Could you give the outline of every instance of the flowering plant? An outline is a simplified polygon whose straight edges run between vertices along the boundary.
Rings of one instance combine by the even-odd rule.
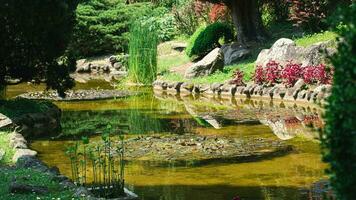
[[[281,76],[283,80],[283,83],[287,85],[288,87],[292,87],[297,81],[299,79],[302,77],[303,73],[302,65],[300,64],[296,64],[291,61],[289,62],[288,62],[284,68],[283,68]]]
[[[280,82],[281,76],[281,72],[282,68],[280,64],[278,62],[274,61],[269,61],[266,65],[266,82],[267,80],[270,84],[274,84]]]
[[[233,73],[232,78],[233,78],[230,82],[230,84],[242,85],[244,84],[243,81],[244,73],[238,69]]]

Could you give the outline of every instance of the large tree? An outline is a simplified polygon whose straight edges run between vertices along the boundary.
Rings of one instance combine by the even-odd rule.
[[[70,59],[68,56],[64,56],[67,46],[71,36],[72,29],[75,23],[75,12],[78,2],[75,0],[0,0],[0,25],[1,29],[0,34],[0,89],[7,85],[9,79],[18,79],[21,81],[30,81],[34,80],[39,82],[44,80],[46,82],[48,89],[55,89],[63,96],[65,90],[74,86],[74,81],[69,77],[69,72],[74,69],[75,65],[74,59]]]
[[[259,0],[207,0],[214,3],[221,2],[223,3],[230,9],[232,17],[237,33],[237,42],[241,44],[241,45],[245,45],[250,42],[261,41],[265,40],[267,36],[264,26],[263,26],[261,14],[259,6]]]

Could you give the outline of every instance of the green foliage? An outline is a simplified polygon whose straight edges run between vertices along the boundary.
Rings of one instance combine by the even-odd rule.
[[[232,40],[234,36],[232,27],[228,24],[219,22],[214,22],[216,23],[211,24],[206,27],[201,27],[195,32],[191,38],[188,46],[186,50],[187,55],[193,59],[198,58],[204,56],[208,53],[215,48],[220,46],[219,40],[223,38],[225,43]]]
[[[167,8],[154,6],[152,3],[136,3],[128,4],[123,0],[90,0],[79,4],[77,11],[77,19],[78,23],[75,27],[74,32],[73,39],[70,46],[70,50],[75,53],[76,56],[83,57],[96,56],[106,54],[111,54],[121,52],[128,52],[128,49],[130,25],[135,21],[139,20],[150,24],[151,28],[157,30],[158,36],[160,41],[164,41],[172,39],[176,35],[176,31],[174,19]]]
[[[1,149],[5,151],[5,154],[2,160],[0,160],[0,167],[3,164],[11,164],[12,162],[12,158],[14,154],[15,153],[13,148],[10,147],[9,142],[10,144],[9,137],[9,133],[7,132],[0,132],[0,145]]]
[[[1,168],[0,166],[0,193],[1,199],[12,200],[28,200],[41,199],[45,200],[60,199],[78,199],[73,197],[73,192],[68,189],[63,189],[63,186],[58,183],[57,179],[47,173],[40,172],[34,169],[30,168],[24,169],[22,168],[20,169],[12,167],[7,167]],[[13,194],[9,193],[9,186],[16,176],[16,182],[23,184],[40,186],[49,187],[49,194],[38,194],[34,193],[26,194]]]
[[[71,56],[60,59],[67,62],[58,62],[61,56],[70,54],[65,51],[69,42],[75,21],[75,11],[78,1],[56,0],[32,0],[34,1],[20,0],[16,1],[10,0],[3,0],[0,5],[0,11],[1,15],[0,22],[2,29],[0,32],[0,39],[2,42],[0,48],[0,85],[6,85],[6,79],[11,78],[20,79],[22,82],[35,80],[39,82],[45,78],[48,89],[55,89],[63,96],[65,90],[74,86],[73,79],[69,77],[69,72],[75,70],[74,60]]]
[[[130,30],[129,59],[129,75],[131,80],[136,83],[149,84],[156,80],[157,72],[157,48],[158,42],[157,33],[155,29],[151,29],[151,25],[146,23],[137,22],[132,25]]]
[[[167,41],[172,39],[177,35],[177,31],[174,16],[168,12],[170,11],[163,7],[159,7],[154,9],[150,16],[147,16],[140,18],[140,22],[141,21],[146,24],[150,24],[150,29],[156,30],[157,32],[159,41]]]
[[[54,106],[55,105],[48,101],[37,101],[25,99],[16,99],[12,100],[8,100],[8,101],[4,100],[0,100],[0,113],[4,114],[10,118],[17,117],[25,114],[32,113],[46,112],[50,107]]]
[[[356,3],[353,3],[350,7],[342,11],[340,18],[345,26],[340,32],[341,40],[338,47],[338,53],[332,57],[332,62],[335,67],[333,88],[332,93],[328,100],[328,104],[326,114],[326,125],[323,137],[324,157],[325,161],[329,163],[330,167],[329,171],[331,176],[331,182],[339,200],[352,200],[356,199],[355,187],[356,183],[356,117],[355,119],[356,108],[355,104],[356,100],[356,72],[355,68],[356,64],[356,59],[355,55],[356,49]]]
[[[101,55],[109,53],[122,52],[127,50],[129,34],[129,24],[136,19],[149,14],[152,7],[147,3],[135,3],[126,5],[124,0],[91,0],[89,1],[84,1],[80,4],[78,6],[76,14],[77,24],[74,29],[73,38],[70,45],[71,51],[75,53],[76,56],[81,57],[85,57]]]

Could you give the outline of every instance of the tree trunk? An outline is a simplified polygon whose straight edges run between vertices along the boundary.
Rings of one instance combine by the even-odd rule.
[[[241,46],[245,46],[252,42],[259,42],[263,41],[267,38],[267,34],[265,30],[263,25],[260,11],[258,5],[258,0],[230,0],[226,5],[231,9],[231,13],[232,17],[237,33],[237,41]]]

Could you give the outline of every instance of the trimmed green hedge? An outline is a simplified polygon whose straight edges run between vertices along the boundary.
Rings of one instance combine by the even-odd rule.
[[[356,59],[355,55],[356,49],[356,2],[353,5],[343,11],[340,17],[344,24],[339,35],[343,38],[339,44],[338,53],[332,57],[332,62],[335,67],[335,70],[332,94],[329,99],[326,114],[326,123],[325,132],[323,136],[324,160],[330,164],[329,173],[330,171],[331,182],[334,189],[339,200],[356,200],[356,194],[356,116]]]
[[[209,52],[215,48],[220,46],[219,40],[224,39],[225,43],[230,41],[233,39],[234,35],[233,29],[229,24],[218,22],[213,23],[207,26],[203,26],[197,29],[197,31],[193,34],[191,38],[188,46],[186,50],[186,54],[193,60],[204,56],[209,53]]]

